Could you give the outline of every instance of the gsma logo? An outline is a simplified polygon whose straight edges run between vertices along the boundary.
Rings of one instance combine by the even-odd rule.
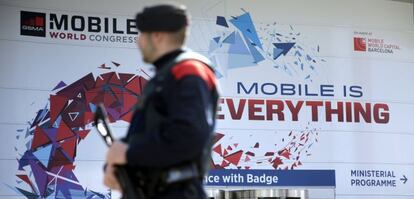
[[[366,38],[362,38],[354,37],[354,51],[366,51]]]
[[[46,35],[46,24],[45,20],[46,18],[46,14],[44,13],[21,11],[21,25],[20,34],[23,35],[32,36],[45,37]]]

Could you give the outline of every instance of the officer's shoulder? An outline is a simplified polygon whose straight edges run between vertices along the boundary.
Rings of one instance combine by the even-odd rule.
[[[172,67],[171,71],[173,75],[176,80],[180,80],[186,77],[191,76],[195,76],[200,78],[204,80],[207,84],[209,88],[214,87],[215,85],[215,77],[214,73],[210,68],[208,59],[201,55],[200,54],[191,52],[191,54],[189,53],[184,53],[177,58],[177,60],[176,64]]]

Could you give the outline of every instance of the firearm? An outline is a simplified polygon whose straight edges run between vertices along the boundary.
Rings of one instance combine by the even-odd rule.
[[[145,199],[145,197],[142,190],[136,186],[135,187],[133,181],[129,177],[127,169],[125,166],[117,165],[115,171],[115,175],[121,187],[122,191],[122,199]],[[94,119],[95,125],[99,133],[104,140],[108,147],[112,145],[114,139],[108,125],[106,111],[103,105],[99,103],[96,110]]]

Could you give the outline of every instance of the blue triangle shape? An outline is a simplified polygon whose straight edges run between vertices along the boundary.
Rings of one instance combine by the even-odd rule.
[[[283,55],[286,55],[295,44],[296,43],[273,43],[273,44],[276,48],[284,50],[282,52]]]
[[[220,37],[214,37],[213,39],[218,45],[220,38]]]
[[[260,48],[263,49],[262,45],[260,41],[254,25],[250,15],[247,11],[246,13],[237,17],[232,17],[234,18],[229,21],[235,26],[242,32],[243,36],[247,37],[250,41]]]
[[[235,32],[232,32],[231,34],[226,37],[223,41],[223,43],[234,44],[235,42]]]
[[[53,88],[52,92],[53,91],[55,90],[63,87],[66,86],[66,85],[67,84],[62,81],[61,81]]]
[[[228,52],[228,53],[239,54],[247,54],[249,55],[250,53],[242,38],[238,32],[236,32],[235,35],[235,40],[234,44],[231,44],[229,49]]]
[[[221,26],[228,27],[229,27],[226,21],[225,17],[221,16],[217,16],[216,20],[216,24]]]
[[[283,53],[283,49],[275,48],[273,50],[273,59],[275,60]]]
[[[46,128],[48,129],[43,129],[46,134],[49,138],[50,140],[56,142],[57,130],[57,128]]]
[[[33,154],[46,168],[48,165],[48,163],[50,159],[50,156],[52,148],[52,144],[49,145],[41,149],[34,152],[33,153]]]
[[[264,60],[265,59],[262,54],[258,51],[254,45],[254,44],[248,42],[250,41],[247,41],[247,44],[251,54],[253,56],[254,62],[255,63],[259,63],[259,62]]]
[[[89,106],[92,112],[96,112],[96,105],[95,105],[91,103],[89,103]]]
[[[52,127],[55,128],[59,128],[60,123],[62,118],[62,116],[59,116],[56,120]]]

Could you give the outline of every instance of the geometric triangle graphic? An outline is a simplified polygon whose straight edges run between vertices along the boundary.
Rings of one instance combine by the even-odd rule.
[[[282,54],[285,55],[286,55],[295,44],[296,43],[273,43],[273,44],[277,49],[281,49],[282,50]]]
[[[257,50],[254,43],[249,43],[251,42],[247,41],[247,45],[254,60],[254,63],[259,63],[259,62],[264,60],[265,59],[261,53]]]
[[[221,144],[219,144],[219,145],[213,148],[213,151],[221,155],[223,155],[222,152]]]
[[[111,62],[117,67],[121,66],[120,65],[119,63],[112,61]]]
[[[273,51],[273,59],[276,60],[279,56],[283,54],[283,49],[278,48],[274,48]]]
[[[226,160],[231,163],[237,166],[243,153],[243,151],[241,150],[239,151],[238,151],[225,157],[225,161]]]
[[[68,114],[71,120],[72,121],[76,120],[77,116],[78,118],[79,112],[72,112],[68,113]]]
[[[226,21],[225,17],[221,16],[217,16],[216,20],[216,24],[221,26],[228,27],[229,27]]]
[[[60,166],[73,163],[66,154],[60,149],[55,149],[54,152],[52,160],[50,163],[49,168],[54,168],[52,167]]]
[[[62,121],[60,124],[58,129],[56,141],[60,141],[67,138],[74,136],[73,131]]]
[[[257,46],[262,49],[263,49],[262,45],[260,41],[254,25],[250,15],[249,13],[246,13],[237,17],[233,17],[230,21],[234,26],[238,28],[247,39],[245,40],[249,40]],[[248,43],[250,43],[249,41],[245,41]]]
[[[76,137],[72,137],[74,138],[66,139],[61,145],[61,146],[63,150],[68,156],[69,157],[72,159],[74,159],[76,146],[77,144],[77,139]]]
[[[213,39],[218,45],[220,38],[220,37],[214,37]]]
[[[34,193],[29,192],[24,190],[17,187],[16,187],[18,191],[22,194],[28,199],[37,199],[40,197]]]
[[[46,167],[48,167],[48,164],[49,162],[52,149],[52,144],[49,145],[41,149],[34,152],[33,153],[34,156]]]
[[[61,81],[53,88],[52,92],[53,91],[55,90],[63,87],[67,85],[62,81]]]
[[[90,111],[94,113],[95,111],[96,113],[96,107],[93,103],[89,103],[89,108],[92,110]]]
[[[235,54],[241,54],[250,55],[250,52],[245,44],[245,43],[242,38],[238,32],[235,32],[234,36],[234,40],[233,44],[231,44],[229,49],[228,52],[228,53]]]
[[[47,186],[47,174],[45,170],[43,169],[41,165],[36,162],[32,161],[34,162],[30,162],[31,169],[33,173],[33,177],[34,176],[38,191],[42,196],[46,194],[45,193]]]
[[[65,97],[64,97],[57,95],[50,95],[50,111],[51,123],[54,123],[59,114],[60,114],[67,104],[67,100],[69,100]]]
[[[234,44],[235,40],[235,32],[232,32],[231,34],[226,37],[223,41],[223,43],[225,43]]]
[[[80,138],[83,139],[87,136],[90,131],[91,130],[82,130],[84,131],[79,131],[77,132]]]
[[[32,147],[30,148],[34,149],[40,146],[47,144],[51,142],[50,140],[41,127],[36,127],[34,131],[35,131],[34,134],[32,142]]]
[[[56,142],[57,128],[47,128],[49,129],[44,129],[44,131],[51,141]]]

